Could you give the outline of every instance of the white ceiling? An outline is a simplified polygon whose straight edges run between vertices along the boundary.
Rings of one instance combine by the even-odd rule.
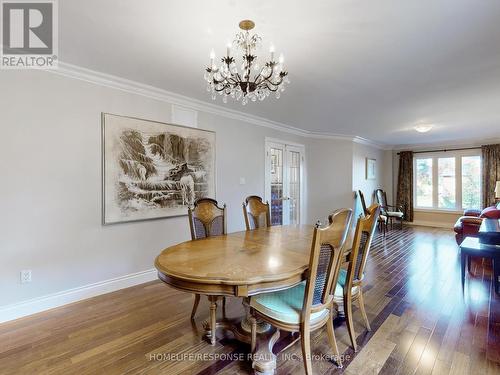
[[[217,104],[311,131],[360,136],[387,145],[416,144],[500,137],[500,0],[328,0],[324,1],[258,0],[244,1],[230,0],[85,0],[60,0],[59,5],[60,60],[98,71],[122,77],[209,102],[211,98],[205,90],[203,73],[211,47],[219,55],[224,52],[226,40],[232,40],[241,19],[250,18],[256,22],[256,32],[262,36],[265,49],[273,42],[278,52],[284,52],[291,83],[279,101],[272,97],[263,102],[249,103],[245,108],[239,103],[223,104],[218,97]],[[425,134],[415,133],[413,126],[421,121],[435,124],[434,130]]]

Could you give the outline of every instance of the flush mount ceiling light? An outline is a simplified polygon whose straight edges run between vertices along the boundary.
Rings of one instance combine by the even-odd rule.
[[[256,24],[250,20],[244,20],[239,23],[241,31],[236,36],[233,42],[226,45],[226,56],[221,58],[221,66],[216,66],[215,61],[215,53],[213,49],[210,55],[210,64],[206,69],[204,77],[207,82],[207,91],[212,93],[212,100],[216,99],[217,93],[222,96],[222,101],[227,104],[228,96],[246,105],[249,100],[254,101],[258,100],[262,101],[273,92],[278,100],[285,89],[285,84],[289,83],[287,70],[285,72],[283,53],[279,57],[277,62],[275,58],[275,50],[273,45],[269,48],[270,56],[269,60],[262,65],[258,64],[257,57],[254,53],[261,43],[261,38],[256,34],[249,34]],[[237,63],[236,58],[231,55],[233,45],[242,52],[241,63]]]
[[[414,128],[417,132],[424,133],[428,132],[429,131],[433,128],[433,125],[431,124],[418,124],[420,125],[416,125]]]

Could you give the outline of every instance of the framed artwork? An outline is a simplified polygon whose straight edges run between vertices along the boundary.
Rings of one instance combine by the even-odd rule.
[[[366,178],[367,180],[371,180],[376,179],[376,159],[366,158]]]
[[[187,209],[198,197],[215,197],[215,132],[135,118],[102,113],[103,212],[103,224],[107,224],[187,215]]]

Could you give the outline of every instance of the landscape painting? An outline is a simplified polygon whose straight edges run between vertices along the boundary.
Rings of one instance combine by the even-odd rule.
[[[109,114],[102,114],[103,144],[103,223],[107,224],[183,215],[187,215],[187,209],[199,197],[215,197],[215,132]]]

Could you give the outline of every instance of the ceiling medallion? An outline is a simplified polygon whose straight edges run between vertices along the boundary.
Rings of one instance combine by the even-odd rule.
[[[217,93],[222,96],[222,102],[227,103],[228,97],[241,101],[244,106],[249,100],[254,101],[258,100],[262,101],[274,92],[277,100],[285,89],[285,85],[289,83],[287,70],[285,72],[283,53],[279,57],[277,62],[275,58],[275,51],[274,46],[270,46],[270,59],[261,66],[257,63],[257,57],[254,53],[261,43],[261,38],[256,34],[251,35],[249,31],[255,27],[255,23],[250,20],[244,20],[239,23],[241,31],[236,36],[233,42],[226,45],[226,56],[221,58],[221,66],[216,66],[214,49],[210,54],[210,64],[206,69],[204,77],[207,82],[207,91],[212,93],[212,100],[216,99]],[[233,46],[242,51],[242,61],[238,70],[236,58],[231,55]]]

